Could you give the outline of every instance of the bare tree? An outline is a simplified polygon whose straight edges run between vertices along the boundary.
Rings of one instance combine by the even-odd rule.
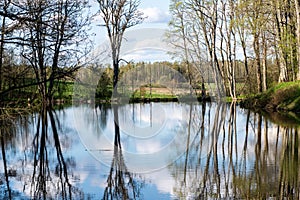
[[[26,60],[26,65],[31,66],[34,72],[37,85],[43,101],[50,103],[54,92],[54,87],[59,79],[69,76],[80,67],[81,58],[86,55],[88,48],[86,48],[88,43],[87,24],[89,26],[90,18],[86,9],[88,9],[88,1],[74,0],[76,1],[66,0],[59,0],[55,1],[45,0],[36,0],[32,1],[27,0],[25,1],[15,1],[13,2],[7,1],[6,5],[12,4],[9,8],[4,8],[0,13],[3,19],[8,18],[12,23],[10,36],[5,42],[15,47],[20,55]],[[5,25],[3,22],[2,29]],[[5,30],[7,35],[8,30]],[[2,41],[4,40],[2,36]]]
[[[232,99],[236,99],[236,49],[237,43],[236,36],[235,31],[236,33],[236,27],[235,18],[236,16],[234,10],[236,6],[235,2],[231,0],[221,0],[221,5],[222,11],[220,17],[221,21],[220,30],[221,39],[220,37],[220,44],[221,58],[223,67],[226,72],[226,78],[228,82],[228,86],[230,95]]]
[[[180,48],[183,52],[183,58],[187,72],[188,80],[190,85],[192,85],[192,79],[191,64],[189,60],[189,44],[188,39],[189,25],[187,17],[188,13],[187,8],[184,1],[174,0],[173,0],[170,7],[170,10],[173,16],[171,21],[169,23],[169,27],[173,30],[169,30],[167,34],[168,39],[171,44],[176,48]],[[170,38],[174,37],[174,39]]]
[[[118,80],[119,73],[120,51],[124,33],[127,29],[136,25],[142,23],[144,18],[142,13],[137,9],[141,1],[135,0],[97,0],[99,4],[100,14],[104,22],[104,26],[106,27],[108,35],[110,42],[111,50],[113,65],[114,72],[113,79],[113,87],[115,88],[117,84]]]
[[[211,65],[212,70],[214,79],[216,85],[216,89],[218,98],[221,98],[225,91],[224,77],[224,73],[218,59],[218,54],[217,39],[218,28],[220,21],[219,1],[217,0],[198,1],[194,0],[189,0],[191,11],[195,13],[195,20],[199,21],[201,34],[203,35],[203,39]]]

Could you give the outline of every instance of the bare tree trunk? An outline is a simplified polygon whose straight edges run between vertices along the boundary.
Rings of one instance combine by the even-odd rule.
[[[279,56],[279,74],[280,72],[278,82],[284,82],[288,81],[288,75],[287,68],[285,60],[282,55],[282,51],[280,50],[280,46],[279,49],[279,53],[280,51]]]
[[[255,56],[256,70],[257,86],[257,90],[258,92],[262,92],[262,78],[261,71],[260,54],[260,48],[259,39],[259,35],[257,33],[254,35],[254,39],[253,44]]]
[[[249,79],[249,73],[248,58],[247,54],[246,41],[245,37],[244,28],[239,26],[237,26],[238,33],[240,42],[241,42],[242,52],[243,50],[244,63],[246,75],[246,80]]]
[[[262,64],[263,68],[263,73],[262,71],[263,77],[263,82],[262,87],[263,85],[263,91],[266,91],[267,89],[267,43],[265,34],[264,32],[262,39],[263,56]]]
[[[233,99],[235,100],[237,96],[236,91],[236,42],[236,37],[234,25],[235,21],[234,5],[234,1],[230,0],[229,5],[230,3],[230,15],[229,30],[228,34],[231,34],[232,36],[233,37],[229,37],[233,39],[233,44],[229,44],[227,45],[231,48],[228,50],[230,54],[229,57],[230,64],[231,82],[231,88],[233,95]],[[232,47],[230,46],[233,45]],[[230,42],[232,42],[231,40]]]
[[[184,20],[183,11],[179,17],[180,17],[180,26],[181,24],[180,30],[182,35],[184,48],[184,55],[185,63],[187,70],[188,79],[190,87],[190,95],[192,92],[192,87],[191,89],[192,83],[192,78],[189,59],[187,58],[189,58],[188,54],[189,56],[187,41],[187,34],[185,29]]]
[[[298,69],[297,76],[297,80],[300,80],[300,0],[295,0],[296,16],[296,28],[297,44],[297,59]]]
[[[203,102],[206,98],[206,91],[204,79],[203,75],[201,75],[201,97]]]
[[[113,62],[113,73],[114,71],[113,78],[113,85],[114,93],[116,94],[118,93],[117,88],[118,79],[119,75],[119,61],[115,60]]]
[[[282,20],[280,6],[281,8],[280,1],[281,0],[276,0],[274,1],[276,2],[272,1],[274,9],[275,17],[276,33],[279,57],[279,78],[278,82],[283,82],[288,81],[288,75],[287,68],[286,57],[282,46],[280,45],[283,43],[282,38],[282,26],[283,22]]]
[[[4,15],[2,17],[1,33],[0,50],[0,91],[2,91],[3,87],[3,67],[4,51],[4,46],[6,30],[6,19],[7,9],[9,5],[10,1],[8,2],[5,0],[4,3],[3,12],[4,10]],[[0,98],[1,101],[2,97],[2,95]]]
[[[2,91],[2,82],[3,78],[2,74],[3,62],[4,46],[4,42],[5,28],[5,16],[3,16],[2,21],[1,34],[0,49],[0,91]],[[0,98],[2,99],[2,95]]]
[[[236,37],[234,31],[234,8],[233,1],[229,1],[230,7],[229,21],[227,18],[226,6],[226,2],[222,1],[222,18],[221,20],[223,25],[224,22],[226,33],[226,48],[225,52],[226,56],[226,62],[224,59],[222,45],[223,38],[225,37],[223,33],[223,26],[221,26],[220,30],[221,36],[221,52],[223,65],[226,69],[230,95],[234,101],[235,98],[236,100],[236,82],[235,77],[236,79],[235,67],[235,63],[236,57],[235,59],[236,43]]]

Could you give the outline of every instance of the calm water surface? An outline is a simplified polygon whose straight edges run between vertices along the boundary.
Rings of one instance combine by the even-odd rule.
[[[299,125],[294,124],[277,125],[261,115],[243,109],[233,104],[222,104],[212,103],[202,104],[166,103],[151,103],[149,104],[130,104],[122,105],[117,107],[121,144],[121,148],[114,147],[115,133],[114,113],[111,105],[100,105],[96,106],[82,105],[56,110],[43,109],[38,113],[18,119],[12,122],[2,123],[1,130],[0,181],[0,199],[207,199],[230,198],[249,199],[274,198],[280,199],[284,197],[299,198],[300,185],[299,178],[299,140],[298,135]]]

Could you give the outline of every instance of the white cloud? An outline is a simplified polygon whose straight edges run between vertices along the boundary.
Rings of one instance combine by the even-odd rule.
[[[155,7],[148,7],[150,8],[145,8],[141,9],[141,12],[143,12],[145,17],[148,17],[145,20],[146,23],[165,23],[169,21],[170,17],[169,13],[164,11],[159,8]]]
[[[148,49],[150,50],[146,50],[142,49],[144,50],[139,50],[126,54],[123,56],[122,57],[124,60],[137,62],[142,61],[146,62],[163,61],[168,61],[172,60],[170,56],[170,55],[167,54],[167,52],[153,49],[155,50]]]
[[[136,144],[136,151],[140,154],[149,154],[154,153],[158,151],[162,148],[162,143],[161,145],[160,141],[140,141],[140,142]]]
[[[155,185],[156,185],[157,189],[161,192],[173,195],[174,194],[173,189],[176,185],[175,181],[173,177],[168,169],[169,168],[163,168],[163,169],[149,173],[145,173],[144,175],[147,179],[151,180],[149,181]]]
[[[137,29],[130,31],[126,32],[124,36],[125,39],[122,44],[121,51],[121,55],[125,60],[142,61],[157,61],[172,60],[170,56],[166,53],[172,51],[172,49],[164,40],[165,29],[155,28],[144,28],[142,29]]]

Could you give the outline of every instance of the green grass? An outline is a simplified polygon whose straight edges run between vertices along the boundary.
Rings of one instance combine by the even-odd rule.
[[[286,89],[293,86],[299,86],[300,88],[300,82],[298,81],[294,82],[286,82],[280,83],[273,87],[268,90],[275,92],[281,89]]]
[[[300,112],[300,82],[298,81],[296,82],[290,82],[280,83],[273,87],[272,87],[265,92],[257,95],[247,97],[246,99],[242,101],[242,105],[245,107],[256,109],[263,109],[269,111],[287,111]]]
[[[138,91],[133,94],[131,98],[149,98],[147,99],[156,98],[178,98],[174,95],[170,94],[163,94],[152,92],[152,93],[151,95],[149,91],[148,93],[148,91],[143,94],[140,93],[140,91]]]

